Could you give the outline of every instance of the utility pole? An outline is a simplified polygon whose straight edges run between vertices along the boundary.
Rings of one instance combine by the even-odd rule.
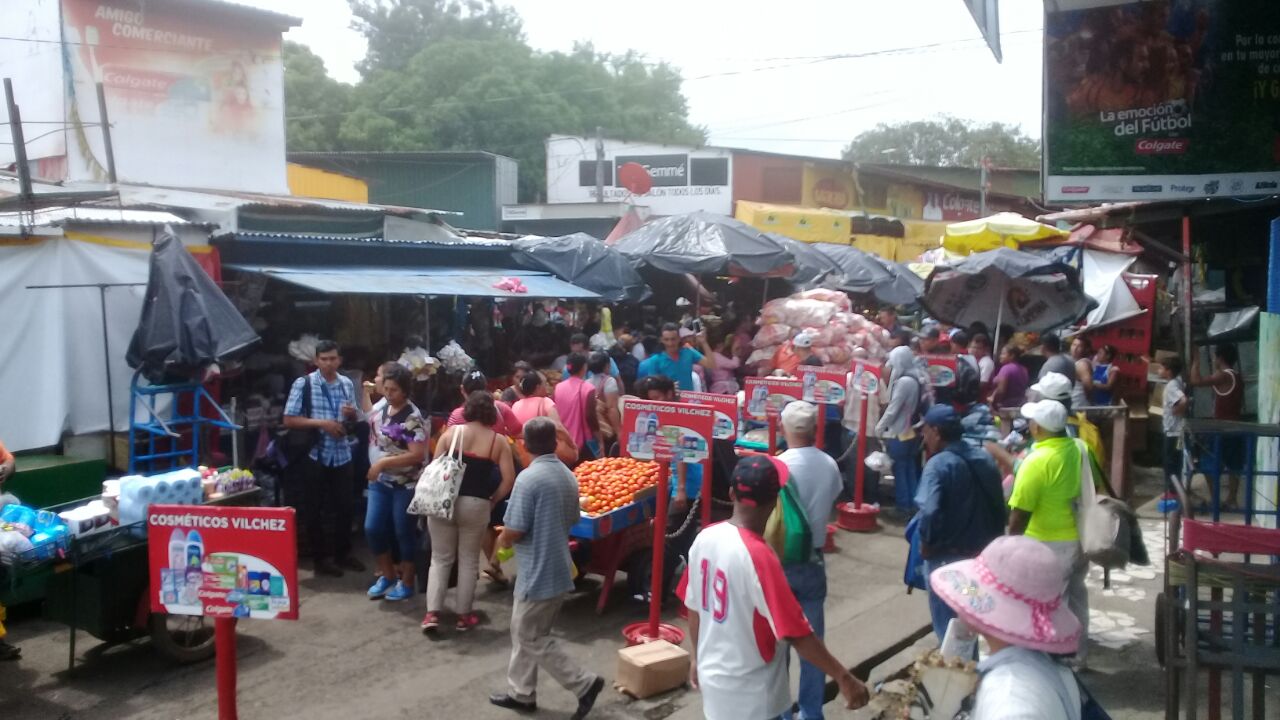
[[[117,184],[117,177],[113,146],[103,82],[97,82],[96,88],[99,116],[103,138],[106,167],[109,182],[113,185]]]
[[[980,200],[980,217],[987,217],[987,196],[989,185],[989,171],[991,164],[990,157],[984,156],[980,165],[980,186],[979,190]]]
[[[604,148],[603,131],[601,126],[597,126],[595,137],[596,163],[595,169],[596,203],[603,203],[604,199],[603,195],[604,189]]]
[[[24,204],[32,202],[34,196],[25,145],[25,141],[20,110],[15,99],[11,79],[6,77],[3,81],[3,85],[10,129],[10,134],[14,152],[15,163],[19,181],[20,197]]]

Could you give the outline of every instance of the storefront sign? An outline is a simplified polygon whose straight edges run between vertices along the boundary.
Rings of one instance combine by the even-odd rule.
[[[213,506],[151,505],[147,518],[152,611],[220,618],[298,619],[297,554],[295,512],[292,508],[225,507]]]
[[[804,386],[803,381],[798,379],[770,377],[749,377],[744,380],[746,401],[745,416],[761,421],[767,420],[771,415],[776,417],[788,403],[803,399]]]
[[[845,400],[850,377],[849,373],[811,368],[801,366],[798,370],[802,384],[802,399],[808,402],[831,405],[842,405]]]
[[[736,395],[687,391],[678,391],[677,396],[681,402],[698,405],[711,406],[715,411],[715,419],[713,429],[713,436],[716,440],[737,439],[737,420],[739,409]]]
[[[926,363],[931,383],[934,387],[950,387],[955,384],[957,372],[957,357],[953,355],[925,355],[923,357]]]
[[[1047,201],[1070,203],[1270,195],[1280,186],[1280,137],[1274,120],[1280,116],[1280,3],[1251,0],[1156,0],[1148,2],[1118,0],[1099,7],[1046,13],[1045,154]]]
[[[855,209],[856,189],[851,169],[823,166],[807,163],[804,168],[802,176],[802,205],[808,207],[827,208],[841,210]]]
[[[181,4],[111,0],[65,0],[54,5],[61,7],[63,64],[68,75],[66,104],[69,122],[90,121],[99,117],[94,84],[102,83],[112,126],[111,138],[119,179],[152,185],[286,193],[282,49],[281,28],[274,23],[248,20],[242,12],[217,7],[214,3]],[[100,181],[106,177],[106,157],[100,132],[84,132],[78,142],[67,142],[67,171],[71,179]]]
[[[703,210],[727,215],[732,214],[732,160],[730,151],[716,148],[700,148],[647,144],[605,139],[604,143],[603,192],[605,202],[631,202],[648,207],[654,215],[670,215]],[[595,142],[594,138],[554,135],[546,140],[547,158],[547,200],[549,204],[594,202],[597,198]],[[647,191],[637,195],[620,177],[627,166],[640,168],[648,176]]]
[[[651,461],[661,452],[669,450],[673,457],[684,463],[698,463],[708,459],[717,415],[712,407],[679,403],[655,402],[625,397],[623,404],[621,445],[630,457]]]

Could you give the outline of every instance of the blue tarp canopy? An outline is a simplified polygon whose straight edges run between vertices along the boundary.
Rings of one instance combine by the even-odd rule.
[[[392,294],[508,298],[598,299],[600,295],[544,273],[495,268],[332,267],[280,266],[263,266],[231,263],[226,266],[237,271],[263,273],[267,276],[316,291],[333,294]],[[494,287],[505,278],[518,278],[527,289],[528,293],[513,293]]]

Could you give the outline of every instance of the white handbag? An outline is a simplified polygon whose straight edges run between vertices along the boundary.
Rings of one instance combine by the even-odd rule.
[[[1133,511],[1123,501],[1104,495],[1098,497],[1095,487],[1091,461],[1087,447],[1083,441],[1075,440],[1081,453],[1082,473],[1082,483],[1077,516],[1077,523],[1082,553],[1090,561],[1104,568],[1115,569],[1124,567],[1130,560],[1130,526],[1135,520]]]
[[[451,520],[465,469],[462,451],[465,425],[457,425],[454,429],[447,452],[436,456],[424,469],[417,483],[414,496],[406,509],[409,514]]]

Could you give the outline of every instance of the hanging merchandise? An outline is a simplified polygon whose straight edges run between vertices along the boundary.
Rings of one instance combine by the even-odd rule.
[[[425,348],[420,347],[407,348],[398,359],[398,363],[410,370],[415,380],[424,381],[430,378],[435,373],[439,363],[435,358],[431,357]]]
[[[305,363],[312,363],[315,359],[315,350],[320,338],[311,334],[304,334],[296,340],[290,342],[288,346],[288,352],[291,357]]]
[[[438,352],[439,358],[445,370],[451,373],[460,374],[467,372],[475,365],[473,360],[456,341],[452,340]]]
[[[602,307],[600,311],[600,331],[590,338],[589,346],[594,351],[606,351],[613,347],[617,342],[614,334],[611,316],[611,310],[606,307]]]

